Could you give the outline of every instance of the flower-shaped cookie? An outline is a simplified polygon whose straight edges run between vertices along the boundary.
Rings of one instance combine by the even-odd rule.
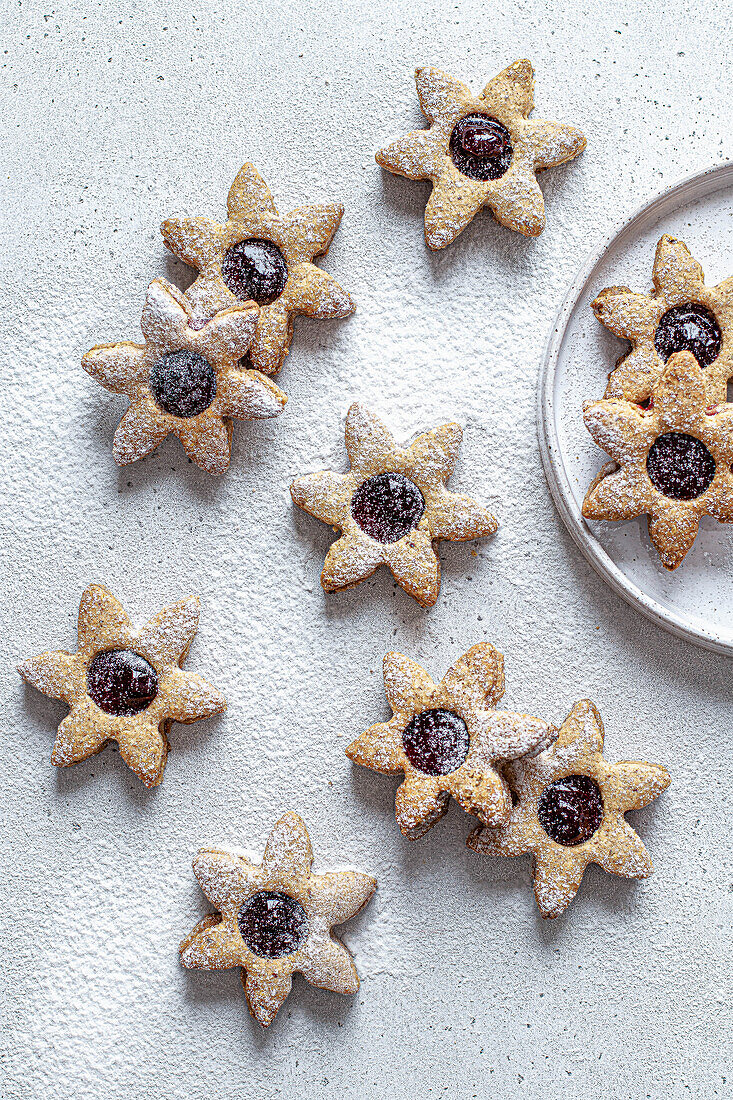
[[[517,800],[508,823],[497,829],[477,828],[468,839],[468,847],[482,854],[513,856],[532,852],[535,897],[543,918],[558,917],[575,897],[586,867],[594,862],[610,873],[629,878],[646,878],[654,869],[642,841],[624,819],[625,812],[646,806],[667,788],[671,777],[663,766],[635,761],[607,762],[603,756],[604,731],[600,716],[592,701],[583,700],[575,704],[561,728],[555,744],[535,757],[504,766],[504,773]]]
[[[18,670],[23,678],[47,696],[64,701],[71,711],[59,726],[52,754],[52,764],[62,767],[78,763],[99,752],[110,741],[117,742],[123,760],[149,788],[162,781],[168,749],[167,734],[173,721],[188,723],[226,711],[226,701],[204,678],[179,668],[197,631],[199,616],[199,598],[190,597],[162,610],[140,630],[135,630],[121,604],[104,586],[90,585],[83,594],[78,614],[78,652],[57,651],[45,652],[22,663]]]
[[[710,402],[725,402],[727,393],[727,380],[733,376],[733,276],[714,287],[705,286],[703,269],[692,256],[683,242],[665,234],[658,243],[653,266],[653,292],[649,294],[637,293],[624,286],[605,288],[591,304],[598,320],[615,335],[630,342],[631,350],[619,360],[609,379],[605,394],[607,398],[621,397],[642,403],[649,397],[669,357],[677,351],[691,351],[703,369]]]
[[[374,573],[379,566],[386,563],[398,584],[424,607],[434,606],[440,589],[440,563],[432,545],[439,540],[461,541],[492,535],[498,526],[494,517],[468,496],[452,494],[444,486],[453,471],[462,439],[462,428],[456,423],[448,423],[418,436],[406,450],[399,447],[385,425],[364,407],[354,403],[347,413],[345,439],[351,470],[346,474],[325,471],[297,478],[291,485],[292,498],[297,505],[315,517],[339,529],[343,534],[328,551],[320,581],[327,592],[353,587]]]
[[[185,967],[212,970],[240,967],[249,1011],[262,1026],[269,1027],[290,991],[293,974],[297,972],[315,986],[344,994],[353,994],[359,989],[359,979],[350,954],[331,933],[332,926],[341,924],[361,910],[376,890],[376,880],[363,873],[345,871],[316,875],[311,872],[313,856],[308,832],[300,816],[289,811],[276,823],[268,838],[262,864],[257,866],[241,854],[224,850],[200,849],[192,865],[202,890],[218,911],[205,917],[180,944],[180,959]]]
[[[666,569],[676,569],[694,542],[702,515],[710,515],[722,522],[733,522],[733,405],[711,405],[703,371],[690,351],[673,354],[653,387],[651,405],[646,409],[626,400],[604,399],[587,405],[584,411],[585,424],[597,444],[615,461],[605,466],[591,485],[583,503],[582,514],[589,519],[626,520],[647,513],[650,536]]]
[[[535,176],[538,171],[565,163],[585,149],[585,138],[579,130],[570,125],[528,117],[534,106],[534,75],[530,61],[520,60],[507,67],[488,83],[479,97],[474,97],[467,86],[435,68],[424,67],[416,70],[417,91],[422,111],[431,123],[430,130],[413,131],[375,154],[382,168],[411,179],[430,179],[434,186],[425,211],[425,237],[428,247],[436,251],[452,243],[482,207],[487,205],[499,223],[530,237],[540,235],[545,225],[544,200]]]
[[[412,841],[422,836],[446,813],[451,794],[467,812],[475,815],[487,825],[497,825],[507,820],[511,810],[511,798],[507,785],[495,766],[496,762],[514,759],[545,747],[555,732],[546,722],[528,715],[493,710],[504,691],[503,656],[489,643],[479,643],[466,652],[436,685],[421,666],[395,651],[384,656],[385,693],[393,713],[391,721],[374,725],[359,736],[345,751],[352,761],[387,775],[404,773],[405,778],[396,794],[396,819],[402,833]]]
[[[131,404],[115,432],[113,450],[115,460],[120,466],[138,460],[155,449],[171,432],[179,438],[187,455],[204,470],[220,474],[229,466],[232,419],[263,419],[280,415],[288,398],[273,382],[256,371],[239,369],[239,360],[250,345],[258,314],[252,304],[223,310],[203,323],[194,319],[188,298],[162,278],[150,283],[141,322],[145,346],[129,342],[96,346],[84,355],[82,366],[98,382],[112,392],[128,395]]]
[[[356,308],[351,298],[333,277],[313,264],[314,258],[325,255],[344,213],[340,203],[303,206],[281,216],[277,211],[270,190],[249,162],[239,172],[228,194],[228,221],[222,224],[203,217],[171,217],[160,226],[166,244],[177,256],[200,273],[187,292],[199,318],[241,301],[253,300],[261,307],[249,355],[253,367],[269,375],[280,371],[292,339],[292,318],[299,314],[322,319],[347,317]]]

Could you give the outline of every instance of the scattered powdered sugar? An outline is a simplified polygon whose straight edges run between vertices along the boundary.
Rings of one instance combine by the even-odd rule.
[[[496,529],[496,520],[471,498],[450,493],[444,486],[455,464],[462,433],[458,425],[448,424],[419,435],[407,449],[400,448],[383,422],[358,403],[349,409],[346,424],[346,443],[351,465],[348,482],[336,481],[332,492],[324,496],[322,478],[329,476],[327,471],[318,478],[308,475],[296,479],[290,488],[296,504],[324,522],[332,524],[344,534],[329,550],[322,576],[322,585],[327,592],[353,586],[370,575],[381,564],[388,565],[400,585],[424,606],[433,606],[438,596],[439,572],[432,544],[435,540],[466,540],[492,534]],[[402,538],[392,542],[379,542],[359,526],[352,512],[353,493],[370,478],[389,473],[400,474],[420,489],[426,507],[419,519]]]
[[[699,304],[711,312],[721,330],[722,342],[719,354],[703,371],[709,403],[725,402],[727,398],[727,382],[733,375],[733,296],[730,292],[730,278],[715,287],[706,287],[702,267],[693,259],[684,242],[664,234],[657,244],[653,267],[654,292],[647,294],[636,293],[625,287],[606,288],[597,295],[592,304],[597,319],[613,333],[631,341],[631,352],[620,360],[609,379],[606,396],[611,397],[623,396],[636,402],[649,397],[664,368],[664,363],[655,346],[656,328],[668,308],[688,303]]]
[[[475,851],[495,855],[517,855],[527,852],[533,853],[533,870],[536,900],[543,916],[552,918],[560,915],[575,896],[587,864],[596,863],[609,872],[626,877],[646,877],[653,869],[643,844],[624,818],[624,812],[639,804],[639,790],[645,789],[644,805],[658,794],[670,783],[668,773],[661,766],[625,761],[619,765],[608,763],[603,756],[603,728],[598,711],[590,701],[584,700],[575,704],[559,731],[555,743],[534,758],[505,765],[504,771],[517,802],[507,823],[499,828],[476,830],[469,839],[469,846]],[[538,819],[538,805],[545,790],[552,784],[571,775],[589,777],[600,791],[603,807],[602,819],[588,839],[580,843],[567,845],[553,841]],[[654,786],[647,784],[649,770],[656,772]]]
[[[581,132],[573,127],[543,120],[527,124],[526,118],[533,106],[533,72],[529,61],[517,61],[490,81],[479,98],[474,97],[466,86],[438,69],[426,67],[416,70],[416,83],[423,112],[434,124],[429,131],[414,131],[376,153],[377,163],[390,171],[415,179],[432,178],[434,188],[425,214],[425,235],[429,248],[440,249],[451,243],[485,203],[501,223],[526,235],[537,236],[544,227],[544,203],[536,181],[535,170],[561,164],[580,154],[586,146]],[[507,129],[514,151],[510,169],[500,178],[481,182],[463,175],[450,156],[450,140],[455,124],[469,115],[488,113]]]
[[[285,215],[278,214],[269,190],[252,164],[244,164],[231,188],[229,198],[230,219],[224,225],[199,218],[169,218],[160,228],[168,247],[186,263],[193,263],[199,274],[187,292],[197,315],[215,313],[238,302],[222,279],[222,264],[229,247],[249,238],[265,238],[279,249],[287,265],[288,275],[283,291],[274,301],[260,307],[255,335],[248,353],[252,366],[266,374],[278,373],[291,346],[291,317],[301,314],[322,319],[347,317],[356,307],[350,296],[330,274],[317,267],[312,260],[325,254],[344,214],[341,204],[305,205]]]
[[[311,873],[312,852],[307,830],[300,816],[289,811],[275,825],[269,835],[262,864],[257,866],[236,849],[202,849],[194,859],[194,871],[201,887],[218,912],[198,924],[181,944],[180,951],[184,966],[215,968],[224,961],[228,966],[241,966],[249,1010],[264,1027],[269,1025],[289,992],[291,976],[297,971],[316,985],[344,994],[356,992],[359,981],[347,948],[329,934],[331,927],[353,917],[371,898],[377,883],[371,876],[347,870],[318,875]],[[242,905],[262,890],[280,894],[298,903],[306,919],[296,949],[273,956],[253,952],[244,940],[241,928]],[[215,940],[207,934],[212,927],[218,928]]]

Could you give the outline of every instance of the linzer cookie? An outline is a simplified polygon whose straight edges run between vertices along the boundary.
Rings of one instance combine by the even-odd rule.
[[[561,727],[556,742],[534,758],[519,760],[502,768],[516,801],[508,821],[499,828],[477,828],[468,839],[468,846],[476,852],[491,855],[516,856],[531,851],[536,902],[544,918],[558,917],[576,896],[586,867],[593,862],[608,872],[628,878],[646,878],[654,869],[644,845],[623,817],[626,812],[646,806],[667,788],[671,777],[663,766],[635,761],[624,761],[613,764],[603,758],[604,730],[599,713],[591,701],[577,702]]]
[[[59,726],[52,754],[52,764],[63,767],[75,764],[99,752],[109,742],[117,742],[123,760],[149,788],[162,781],[168,750],[168,735],[172,722],[190,723],[227,710],[224,698],[197,674],[179,668],[196,633],[199,619],[199,598],[190,597],[164,609],[139,630],[135,630],[120,603],[104,586],[90,585],[83,594],[79,611],[77,652],[57,651],[45,652],[22,663],[18,670],[24,679],[46,695],[66,703],[71,711]]]
[[[156,448],[171,432],[179,438],[187,455],[204,470],[218,475],[229,467],[232,419],[263,419],[280,415],[288,398],[272,381],[253,370],[240,370],[238,361],[250,345],[257,321],[257,309],[252,303],[225,309],[205,321],[195,320],[188,298],[162,278],[150,283],[141,322],[145,345],[127,342],[94,346],[84,357],[81,365],[98,382],[113,393],[125,394],[131,402],[115,433],[113,447],[114,460],[121,466],[138,460]]]
[[[280,371],[292,339],[292,318],[299,314],[322,319],[346,317],[356,309],[351,298],[332,276],[316,266],[313,259],[325,255],[343,216],[343,207],[336,203],[302,206],[285,215],[278,214],[271,192],[252,164],[244,164],[228,193],[228,220],[222,224],[203,217],[170,217],[160,226],[165,243],[177,256],[200,273],[187,292],[199,319],[239,302],[253,300],[260,307],[253,338],[248,350],[251,366],[269,375]]]
[[[434,606],[440,589],[440,563],[433,546],[438,540],[461,541],[492,535],[498,526],[494,517],[469,497],[451,493],[444,486],[453,471],[462,439],[462,428],[451,422],[420,435],[407,449],[400,448],[384,424],[364,407],[356,403],[348,410],[345,438],[351,469],[345,474],[325,471],[297,478],[290,487],[294,502],[312,515],[343,532],[328,552],[321,576],[322,587],[328,592],[353,587],[374,573],[381,564],[388,566],[398,584],[424,607]]]
[[[528,118],[534,106],[534,73],[529,60],[519,60],[492,79],[477,98],[466,85],[435,68],[423,67],[416,70],[416,85],[421,108],[431,127],[427,130],[413,131],[375,154],[381,167],[411,179],[431,179],[433,188],[425,213],[425,240],[433,251],[451,244],[483,206],[487,206],[499,223],[530,237],[541,233],[545,224],[544,200],[535,175],[538,171],[567,162],[582,152],[586,143],[582,132],[567,124]]]
[[[396,794],[396,819],[402,833],[412,841],[422,836],[446,813],[451,794],[464,809],[488,825],[498,825],[507,820],[511,811],[511,796],[506,783],[496,766],[497,762],[510,760],[545,747],[555,734],[551,726],[536,717],[493,709],[504,692],[503,656],[491,645],[480,642],[463,655],[436,686],[422,667],[398,652],[388,653],[384,659],[384,689],[393,714],[392,720],[369,727],[345,751],[354,762],[388,775],[403,773],[405,777]]]
[[[597,444],[615,460],[604,467],[589,488],[582,506],[583,516],[590,519],[625,520],[647,513],[649,534],[664,566],[670,570],[678,568],[697,536],[700,519],[707,514],[723,522],[733,522],[733,405],[711,403],[704,370],[690,351],[673,353],[652,390],[651,403],[645,408],[626,400],[606,399],[588,404],[584,411],[585,424]]]
[[[340,925],[361,910],[376,890],[376,881],[368,875],[348,870],[317,875],[312,873],[313,856],[308,832],[299,815],[289,811],[277,822],[269,835],[261,865],[254,864],[241,853],[215,849],[200,849],[193,862],[194,872],[203,892],[217,910],[198,923],[179,948],[184,967],[214,970],[240,967],[246,998],[251,1014],[264,1028],[271,1024],[290,991],[294,972],[315,986],[344,994],[354,994],[360,982],[350,953],[331,933],[332,925]]]
[[[591,305],[598,320],[615,335],[630,342],[631,348],[618,362],[609,379],[605,394],[607,398],[621,397],[642,403],[648,399],[670,356],[679,351],[688,351],[694,354],[703,371],[710,403],[726,401],[728,380],[733,376],[733,276],[713,287],[706,287],[702,267],[692,256],[683,242],[665,234],[658,243],[653,264],[653,291],[648,294],[638,293],[625,286],[602,289]]]

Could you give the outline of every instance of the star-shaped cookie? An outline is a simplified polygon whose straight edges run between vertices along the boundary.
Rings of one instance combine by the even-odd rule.
[[[115,461],[121,466],[137,460],[154,450],[171,432],[179,438],[187,455],[204,470],[218,475],[229,467],[232,419],[263,419],[280,415],[288,398],[271,380],[254,370],[241,370],[238,362],[249,346],[257,323],[257,312],[252,303],[222,310],[204,322],[195,320],[189,299],[164,279],[156,279],[149,286],[141,322],[145,345],[127,342],[94,346],[84,357],[81,365],[98,382],[112,392],[128,395],[131,404],[115,432],[113,450]]]
[[[173,721],[188,723],[226,711],[226,703],[222,696],[199,675],[179,668],[196,634],[199,618],[199,599],[193,596],[165,608],[139,630],[135,630],[119,601],[103,586],[94,584],[84,591],[79,610],[77,652],[51,651],[23,661],[18,670],[23,678],[47,696],[66,702],[71,711],[59,726],[52,754],[52,764],[62,767],[73,765],[99,752],[110,740],[117,743],[123,760],[149,788],[162,781],[168,749],[167,734]]]
[[[433,547],[438,540],[460,541],[489,536],[497,529],[497,520],[470,497],[449,492],[444,486],[454,469],[462,438],[462,428],[456,423],[445,424],[418,436],[407,449],[400,448],[385,425],[363,406],[355,402],[347,413],[345,439],[351,469],[346,474],[324,471],[297,478],[291,485],[291,497],[300,508],[343,532],[327,554],[320,581],[327,592],[353,587],[374,573],[382,563],[388,566],[398,584],[424,607],[434,606],[440,589],[440,563]]]
[[[541,718],[493,709],[504,692],[503,655],[488,643],[479,643],[466,652],[436,685],[422,667],[398,652],[388,653],[384,659],[384,689],[393,714],[391,721],[376,724],[364,732],[346,750],[347,756],[356,763],[388,775],[404,773],[405,778],[396,795],[395,815],[402,834],[412,840],[420,838],[446,813],[451,794],[467,813],[475,814],[484,824],[497,825],[508,819],[511,809],[510,791],[495,764],[543,749],[555,733]]]
[[[380,167],[411,179],[430,179],[434,186],[425,211],[425,240],[430,249],[441,249],[452,243],[482,207],[487,205],[498,222],[527,236],[538,236],[545,226],[544,200],[535,176],[538,171],[565,163],[582,152],[586,144],[582,132],[570,125],[528,117],[534,106],[534,73],[529,60],[518,60],[492,79],[477,98],[466,85],[435,68],[423,67],[416,70],[417,91],[422,111],[431,124],[428,130],[413,131],[375,154]]]
[[[268,375],[279,371],[291,345],[293,317],[298,314],[322,319],[347,317],[356,308],[351,298],[333,277],[315,265],[313,259],[325,255],[343,216],[343,207],[336,203],[303,206],[281,216],[277,211],[271,192],[251,163],[242,166],[228,195],[228,219],[224,225],[204,217],[171,217],[160,226],[165,243],[177,256],[200,273],[186,293],[194,305],[197,317],[206,317],[232,304],[253,299],[260,307],[249,355],[252,366]]]
[[[558,917],[575,897],[586,867],[594,862],[610,873],[629,878],[646,878],[654,869],[644,845],[623,817],[626,812],[646,806],[663,792],[670,783],[670,775],[663,766],[636,761],[608,762],[603,756],[604,730],[600,716],[592,701],[583,700],[575,704],[561,728],[554,744],[536,757],[513,762],[502,769],[517,800],[507,823],[499,828],[477,828],[468,839],[468,847],[481,854],[512,856],[532,852],[535,897],[543,918]]]
[[[615,460],[604,467],[591,485],[582,506],[582,515],[588,519],[626,520],[647,513],[650,537],[666,569],[677,569],[694,542],[702,515],[712,516],[723,522],[733,522],[733,404],[711,405],[704,372],[691,352],[673,353],[653,387],[651,404],[645,409],[627,400],[605,399],[588,404],[584,411],[585,424],[597,444]]]
[[[665,234],[657,244],[653,268],[653,291],[649,294],[638,293],[625,286],[612,287],[602,290],[591,304],[597,319],[616,336],[629,341],[631,348],[618,362],[609,379],[605,394],[607,398],[622,397],[639,403],[648,399],[668,359],[676,351],[690,351],[695,355],[703,369],[710,403],[726,401],[728,380],[733,376],[733,276],[713,287],[705,286],[703,270],[682,241]]]
[[[261,865],[254,864],[244,855],[226,850],[200,849],[192,864],[200,887],[218,912],[205,916],[180,945],[180,960],[185,967],[212,970],[239,967],[250,1012],[264,1028],[271,1024],[290,991],[294,972],[315,986],[344,994],[353,994],[359,989],[359,979],[349,951],[331,933],[332,926],[341,924],[361,910],[376,890],[375,878],[350,870],[317,875],[312,872],[313,853],[307,829],[298,814],[289,811],[277,822],[269,835]]]

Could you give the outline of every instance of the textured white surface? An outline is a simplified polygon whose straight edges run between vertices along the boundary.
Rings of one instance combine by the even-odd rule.
[[[11,886],[2,943],[9,1016],[5,1093],[14,1100],[208,1099],[212,1097],[722,1097],[730,1092],[730,808],[731,662],[666,635],[609,592],[576,550],[554,512],[541,471],[534,426],[534,386],[547,329],[574,269],[591,243],[643,196],[730,153],[730,6],[657,0],[599,5],[428,0],[424,4],[342,1],[130,3],[3,5],[3,270],[3,607],[4,870]],[[400,648],[439,676],[472,642],[492,640],[506,654],[507,705],[559,721],[586,694],[600,704],[611,758],[642,756],[669,765],[674,783],[656,804],[632,816],[654,860],[657,875],[637,885],[590,870],[567,917],[545,926],[535,911],[526,861],[482,861],[463,847],[472,821],[456,808],[420,842],[401,840],[393,819],[394,781],[351,766],[341,750],[363,727],[388,715],[381,684],[381,654]],[[186,271],[165,255],[157,224],[175,211],[221,216],[230,180],[247,157],[257,163],[283,209],[308,201],[343,200],[347,212],[325,264],[358,302],[357,314],[342,322],[301,322],[281,382],[291,401],[278,421],[236,425],[231,471],[218,481],[188,464],[174,438],[147,461],[118,472],[110,458],[111,436],[125,403],[95,385],[78,366],[83,351],[100,341],[135,338],[147,282],[162,273],[185,287]],[[340,865],[376,873],[380,886],[372,903],[343,930],[363,981],[353,1000],[315,990],[300,981],[267,1034],[249,1019],[236,973],[183,972],[176,946],[207,908],[189,865],[199,845],[222,842],[247,847],[259,859],[269,827],[287,807],[304,815],[321,869]],[[329,530],[291,507],[287,486],[295,471],[345,467],[342,416],[355,397],[385,417],[399,436],[454,416],[467,428],[454,487],[485,501],[503,524],[490,542],[443,548],[444,588],[435,610],[423,612],[381,573],[352,592],[325,599],[317,582]],[[189,663],[226,693],[230,709],[223,719],[175,729],[163,786],[147,792],[111,750],[69,771],[54,771],[48,758],[61,707],[21,685],[13,664],[43,648],[72,647],[79,595],[91,579],[107,583],[138,621],[189,591],[202,596],[202,623]],[[521,55],[536,66],[538,115],[575,122],[589,137],[581,160],[542,175],[549,225],[539,240],[525,240],[480,215],[447,252],[430,256],[421,237],[427,186],[381,174],[372,151],[421,122],[411,74],[416,64],[435,63],[479,88],[491,74]]]

